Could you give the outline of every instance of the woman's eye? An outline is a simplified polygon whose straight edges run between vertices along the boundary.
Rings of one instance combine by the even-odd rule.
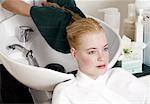
[[[92,54],[96,53],[96,51],[89,51],[88,54]]]
[[[109,49],[110,48],[106,47],[105,46],[104,51],[108,51]]]

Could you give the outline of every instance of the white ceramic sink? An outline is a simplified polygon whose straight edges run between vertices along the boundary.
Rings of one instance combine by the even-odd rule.
[[[20,51],[7,50],[7,46],[13,44],[18,44],[23,45],[28,49],[29,49],[33,48],[33,50],[36,49],[32,46],[31,42],[29,42],[25,45],[22,43],[18,41],[17,36],[18,30],[17,30],[19,26],[28,26],[32,27],[35,31],[35,35],[36,33],[36,29],[30,17],[26,17],[20,16],[15,15],[7,20],[3,21],[0,25],[0,31],[1,35],[0,42],[1,42],[0,47],[0,60],[4,65],[10,74],[19,81],[25,85],[31,88],[41,90],[45,90],[52,91],[54,86],[60,82],[64,81],[65,80],[73,78],[73,75],[66,74],[58,72],[44,68],[31,66],[29,65],[23,54],[22,55]],[[36,50],[35,51],[36,53]]]

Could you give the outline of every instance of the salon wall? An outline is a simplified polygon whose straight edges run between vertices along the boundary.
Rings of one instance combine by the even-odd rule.
[[[75,0],[77,4],[78,7],[85,13],[89,15],[91,15],[103,20],[103,13],[99,13],[98,10],[99,9],[107,8],[110,7],[114,7],[119,9],[121,18],[120,25],[121,29],[120,27],[120,33],[121,37],[123,34],[122,35],[123,31],[123,22],[124,18],[128,17],[127,16],[128,8],[128,3],[133,3],[136,1],[134,0]]]

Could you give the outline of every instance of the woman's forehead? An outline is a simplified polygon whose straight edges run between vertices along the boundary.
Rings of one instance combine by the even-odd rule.
[[[88,48],[88,47],[91,48],[93,47],[94,48],[102,46],[100,47],[102,47],[106,45],[107,43],[107,41],[106,36],[104,32],[99,32],[95,33],[90,33],[83,35],[85,36],[80,37],[79,46],[85,47]]]
[[[99,41],[103,42],[107,42],[107,40],[106,36],[104,32],[89,32],[91,33],[87,33],[83,35],[80,35],[82,36],[78,39],[82,42],[85,42],[83,41],[87,42],[86,41],[91,42],[91,41],[94,42],[98,42],[96,41],[100,42]]]

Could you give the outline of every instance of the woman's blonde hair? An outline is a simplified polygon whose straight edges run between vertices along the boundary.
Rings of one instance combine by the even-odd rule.
[[[68,27],[67,25],[67,37],[70,47],[76,48],[80,45],[79,42],[79,38],[84,34],[88,33],[93,32],[103,31],[103,29],[101,25],[100,26],[99,22],[91,18],[85,18],[81,17],[78,13],[74,13],[73,11],[68,9],[63,6],[61,6],[56,3],[47,2],[43,5],[46,6],[50,6],[56,8],[58,8],[65,11],[66,12],[71,14],[72,16],[70,22]]]
[[[71,48],[77,48],[77,46],[79,46],[78,42],[80,37],[84,34],[92,32],[96,32],[101,31],[103,30],[102,26],[95,20],[91,18],[83,18],[78,20],[77,20],[71,24],[72,25],[67,26],[67,37],[69,44]]]

